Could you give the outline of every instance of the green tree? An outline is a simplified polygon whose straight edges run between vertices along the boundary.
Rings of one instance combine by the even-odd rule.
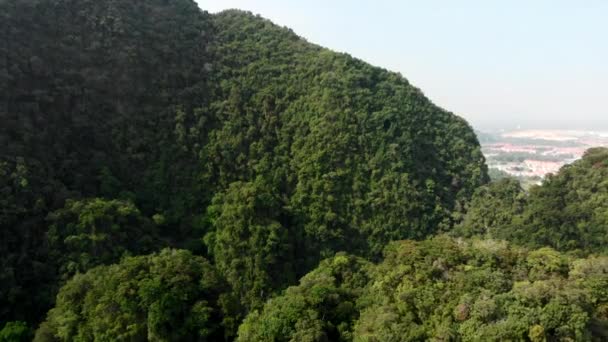
[[[222,326],[223,315],[220,305],[222,293],[225,289],[225,284],[211,265],[204,258],[195,256],[186,251],[166,249],[157,254],[125,258],[119,264],[97,267],[83,274],[78,274],[60,289],[54,309],[50,310],[45,321],[37,331],[36,341],[53,340],[66,341],[147,340],[161,341],[192,340],[212,341],[220,339],[224,336]]]
[[[78,272],[84,272],[96,265],[116,263],[124,254],[137,254],[146,253],[161,245],[158,238],[157,229],[151,220],[143,216],[133,203],[126,201],[95,198],[79,201],[67,200],[65,207],[50,214],[48,219],[51,223],[47,236],[51,254],[59,268],[59,273],[65,281]]]
[[[86,0],[0,0],[0,176],[0,238],[0,320],[7,321],[23,320],[34,327],[48,309],[62,278],[100,263],[115,262],[121,254],[148,252],[132,243],[147,240],[149,216],[160,226],[159,239],[168,245],[205,254],[201,238],[209,233],[207,250],[239,294],[245,293],[240,311],[246,312],[318,265],[319,261],[341,251],[379,258],[384,244],[394,239],[419,238],[450,229],[455,221],[450,212],[463,206],[476,187],[487,182],[487,171],[477,138],[465,120],[432,104],[426,96],[400,75],[309,43],[292,32],[250,13],[234,10],[212,15],[199,9],[193,0],[102,1]],[[105,214],[87,202],[95,198],[116,199],[115,207],[135,205],[142,215],[141,229],[110,219],[101,234],[76,217],[76,212],[90,207],[93,216]],[[260,198],[272,198],[264,210],[239,209],[234,188],[238,181]],[[225,231],[245,233],[244,241],[232,240]],[[207,217],[209,207],[219,207],[217,216]],[[60,262],[58,272],[47,260]],[[234,223],[226,213],[238,212]],[[122,226],[119,234],[111,226]]]
[[[263,309],[250,312],[240,327],[237,341],[436,341],[459,340],[469,341],[528,340],[535,341],[550,340],[599,341],[608,338],[606,307],[607,262],[605,257],[593,257],[581,259],[547,248],[530,251],[499,240],[454,238],[443,235],[424,241],[403,241],[393,242],[387,246],[383,260],[376,265],[342,253],[321,262],[317,268],[301,279],[299,285],[290,287],[284,293],[267,301]]]
[[[25,322],[19,321],[14,322],[6,322],[3,327],[0,331],[0,342],[23,342],[31,340],[31,335],[32,333]]]
[[[209,210],[214,230],[206,236],[205,240],[213,256],[218,270],[229,282],[236,298],[240,300],[244,313],[252,309],[258,308],[277,290],[291,283],[295,275],[294,246],[288,229],[280,223],[281,201],[269,186],[260,181],[246,183],[242,182],[233,182],[226,191],[216,195]]]
[[[470,236],[479,235],[491,238],[501,238],[508,237],[513,222],[517,216],[522,214],[526,205],[527,197],[520,184],[517,180],[510,178],[506,178],[493,182],[478,188],[473,195],[472,199],[466,206],[466,214],[463,219],[455,228],[455,233],[459,235],[470,237]]]
[[[462,236],[482,235],[490,237],[510,240],[520,245],[535,248],[547,246],[563,251],[577,251],[583,254],[606,251],[606,234],[608,227],[608,148],[590,148],[581,159],[563,167],[558,173],[548,175],[541,185],[531,187],[528,194],[523,192],[517,181],[508,179],[501,180],[479,188],[466,208],[467,212],[462,221],[455,229],[455,234]]]
[[[353,323],[359,315],[355,303],[369,279],[368,272],[371,264],[359,258],[340,253],[334,257],[322,261],[318,267],[301,279],[299,285],[290,287],[280,296],[269,300],[262,310],[250,313],[239,329],[237,341],[350,341],[352,337],[351,333]]]

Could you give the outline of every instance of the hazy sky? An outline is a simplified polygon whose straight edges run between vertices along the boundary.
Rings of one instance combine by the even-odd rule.
[[[608,5],[608,0],[561,0],[455,1],[418,0],[406,1],[373,0],[366,1],[344,0],[197,0],[202,9],[213,13],[230,8],[244,9],[263,16],[282,26],[287,26],[308,40],[337,51],[346,52],[369,63],[399,72],[437,104],[466,118],[477,128],[512,128],[518,125],[525,127],[608,129]]]

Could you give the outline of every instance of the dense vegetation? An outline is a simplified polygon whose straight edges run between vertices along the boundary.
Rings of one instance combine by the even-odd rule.
[[[47,319],[41,326],[37,333],[36,340],[42,341],[58,339],[64,341],[86,341],[99,340],[106,341],[129,340],[179,340],[184,341],[202,338],[216,339],[224,337],[219,325],[222,321],[221,294],[224,287],[221,279],[211,264],[202,257],[183,251],[165,249],[158,254],[126,258],[118,264],[94,268],[84,274],[79,274],[75,276],[63,286],[57,297],[56,307],[49,311]]]
[[[464,120],[434,105],[402,76],[367,64],[359,60],[316,46],[260,17],[236,10],[212,15],[200,10],[192,0],[0,0],[0,341],[143,340],[339,340],[382,341],[387,340],[584,339],[605,337],[604,258],[591,256],[584,260],[542,246],[585,254],[603,252],[606,228],[606,150],[590,150],[583,160],[552,177],[528,195],[511,179],[489,184],[486,165],[474,132]],[[420,242],[396,240],[420,240],[445,231],[477,239],[461,240],[443,236]],[[530,251],[478,236],[510,240],[538,250]]]
[[[476,240],[468,241],[440,236],[423,242],[404,241],[388,244],[383,262],[373,266],[356,258],[340,255],[321,263],[318,268],[304,277],[298,286],[288,288],[283,295],[269,301],[261,311],[250,314],[239,329],[239,341],[482,341],[499,340],[503,341],[604,340],[608,337],[607,295],[605,290],[608,285],[608,257],[596,257],[579,259],[565,255],[548,248],[530,251],[496,240]]]
[[[148,253],[167,246],[185,248],[211,259],[241,302],[242,314],[262,305],[267,298],[316,266],[319,260],[341,250],[377,258],[386,241],[420,237],[452,227],[452,209],[461,206],[488,176],[475,135],[465,121],[433,105],[401,76],[311,44],[287,30],[246,12],[230,11],[213,16],[199,10],[194,1],[1,0],[0,77],[1,102],[0,223],[2,266],[0,289],[0,321],[38,321],[52,304],[55,291],[70,277],[98,265],[119,262],[122,256]]]
[[[592,148],[585,153],[582,159],[564,167],[557,174],[547,176],[542,185],[531,188],[528,194],[524,192],[517,181],[510,179],[504,179],[478,188],[468,206],[467,214],[461,224],[456,227],[456,232],[464,236],[481,236],[510,240],[520,245],[536,248],[543,246],[550,246],[561,251],[576,251],[583,254],[608,252],[608,148]]]

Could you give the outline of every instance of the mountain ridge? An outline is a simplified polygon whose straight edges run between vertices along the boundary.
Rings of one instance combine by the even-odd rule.
[[[230,11],[211,16],[188,0],[108,1],[78,0],[0,1],[4,28],[0,33],[0,60],[2,100],[0,142],[7,142],[0,158],[1,189],[0,246],[4,282],[0,286],[0,320],[37,323],[52,305],[58,289],[76,274],[120,261],[124,257],[169,248],[189,249],[194,255],[208,258],[231,289],[226,296],[238,303],[223,326],[234,333],[241,318],[339,250],[378,260],[386,242],[406,238],[419,239],[449,229],[477,186],[487,183],[487,169],[475,133],[465,120],[434,105],[402,76],[305,41],[291,31],[244,12]],[[129,244],[132,235],[145,239],[145,247]]]

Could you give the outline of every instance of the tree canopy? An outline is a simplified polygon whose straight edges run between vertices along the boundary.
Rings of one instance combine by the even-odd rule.
[[[161,245],[155,226],[151,220],[143,217],[138,209],[130,202],[115,200],[108,201],[96,198],[80,201],[67,200],[65,207],[49,214],[48,219],[51,223],[47,234],[47,238],[50,250],[49,254],[55,261],[59,268],[58,272],[65,281],[77,272],[81,273],[97,265],[116,263],[124,254],[144,254],[152,252]]]
[[[222,324],[223,316],[221,295],[225,285],[211,264],[202,257],[192,255],[189,251],[166,249],[158,253],[146,256],[127,257],[118,264],[94,268],[83,274],[78,274],[65,284],[57,295],[57,302],[37,332],[35,341],[94,341],[137,340],[170,341],[184,340],[197,341],[211,341],[224,338]]]
[[[245,320],[239,329],[237,341],[352,341],[352,326],[359,314],[356,304],[357,299],[361,296],[364,287],[370,279],[369,272],[373,264],[359,258],[340,253],[335,257],[322,261],[319,266],[301,279],[298,286],[289,287],[284,294],[268,301],[261,311],[253,311]]]
[[[455,231],[466,236],[479,235],[510,240],[524,246],[535,248],[550,246],[561,251],[577,251],[584,254],[602,252],[607,253],[608,220],[608,148],[593,148],[586,151],[581,159],[563,167],[557,174],[548,175],[541,185],[532,187],[526,195],[515,180],[504,180],[481,187],[474,194],[464,218]]]
[[[527,192],[511,178],[491,183],[476,135],[466,120],[437,106],[403,76],[313,44],[259,16],[237,9],[209,15],[192,0],[0,0],[0,341],[34,339],[38,341],[143,340],[337,341],[468,340],[607,340],[606,249],[608,226],[608,149],[597,148]]]
[[[378,259],[385,244],[394,239],[419,238],[452,228],[454,208],[462,208],[477,187],[487,181],[486,168],[475,133],[463,119],[434,105],[402,76],[370,65],[358,59],[311,44],[290,31],[251,13],[235,10],[212,15],[198,8],[193,0],[100,1],[88,0],[0,0],[0,147],[0,264],[0,321],[24,321],[36,324],[51,306],[57,289],[72,275],[97,265],[115,263],[122,255],[148,253],[167,246],[186,249],[211,259],[241,301],[243,315],[318,265],[320,260],[341,251]]]
[[[380,263],[373,265],[346,255],[340,255],[322,262],[319,267],[304,277],[298,286],[288,288],[284,294],[267,302],[262,311],[251,312],[239,329],[238,341],[248,341],[496,341],[500,340],[525,341],[569,340],[576,341],[603,340],[607,338],[608,317],[605,313],[608,298],[604,290],[608,283],[608,259],[604,257],[575,258],[546,247],[531,251],[496,240],[466,240],[441,236],[424,241],[402,241],[389,244]]]

